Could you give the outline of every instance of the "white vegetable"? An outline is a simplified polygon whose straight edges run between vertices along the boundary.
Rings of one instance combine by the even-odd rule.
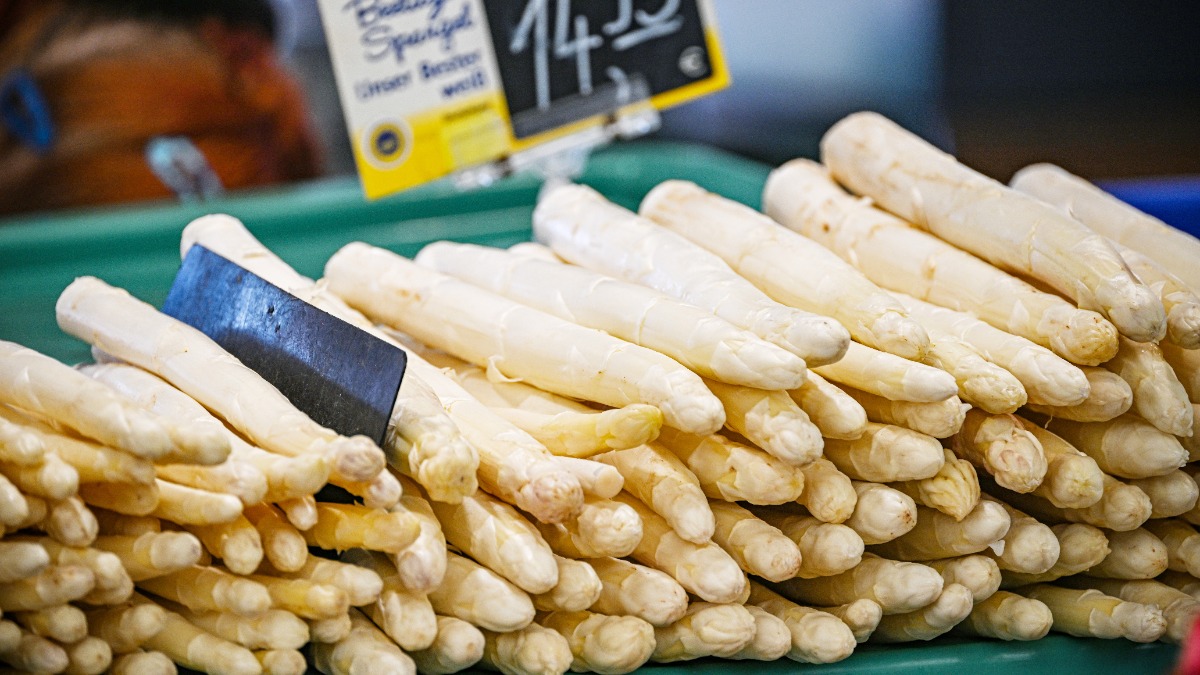
[[[781,305],[734,272],[719,257],[613,203],[594,190],[582,185],[559,186],[544,195],[534,212],[533,225],[535,237],[567,261],[616,277],[654,288],[684,302],[708,309],[722,318],[804,358],[811,365],[834,362],[844,353],[850,334],[835,320]]]
[[[1072,298],[1080,306],[1102,312],[1123,334],[1143,342],[1161,339],[1166,331],[1165,312],[1157,294],[1134,278],[1109,241],[1047,205],[1007,187],[968,168],[926,142],[876,113],[851,114],[832,127],[821,141],[821,157],[836,179],[856,192],[872,198],[893,213],[1006,270],[1035,277]]]

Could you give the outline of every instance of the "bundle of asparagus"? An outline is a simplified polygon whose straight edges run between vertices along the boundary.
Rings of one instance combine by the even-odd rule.
[[[319,427],[214,342],[99,279],[80,278],[62,293],[59,326],[92,345],[96,363],[71,368],[16,344],[0,345],[0,661],[29,672],[173,672],[176,665],[213,673],[457,672],[477,664],[507,673],[629,672],[645,664],[707,657],[826,663],[846,659],[858,643],[929,640],[949,632],[1005,640],[1035,640],[1052,631],[1103,638],[1181,641],[1200,610],[1200,472],[1191,433],[1200,363],[1191,292],[1169,258],[1114,248],[1103,202],[1078,212],[1084,224],[976,174],[880,117],[860,113],[833,127],[822,145],[826,166],[797,159],[770,175],[762,214],[686,183],[671,180],[647,195],[639,216],[581,185],[551,189],[534,210],[533,233],[544,245],[503,250],[439,242],[410,260],[358,242],[331,257],[322,280],[304,279],[227,215],[201,218],[185,229],[182,248],[203,244],[321,308],[410,351],[410,367],[383,447]],[[997,238],[997,214],[1007,214],[1020,245]],[[1038,179],[1030,170],[1017,187],[1049,200]],[[1151,227],[1124,213],[1121,228]]]

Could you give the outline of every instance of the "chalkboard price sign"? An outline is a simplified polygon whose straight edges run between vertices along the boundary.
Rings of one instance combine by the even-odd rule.
[[[599,114],[611,112],[624,105],[648,99],[660,108],[718,89],[728,81],[711,22],[711,8],[705,0],[509,0],[484,3],[514,136],[521,140]]]

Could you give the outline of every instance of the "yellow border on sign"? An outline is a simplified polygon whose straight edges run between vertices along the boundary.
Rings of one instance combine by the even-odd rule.
[[[672,107],[702,96],[707,95],[724,88],[730,84],[730,79],[726,63],[716,31],[710,28],[705,28],[705,35],[708,51],[713,70],[712,76],[675,89],[664,92],[651,97],[651,103],[660,110]]]

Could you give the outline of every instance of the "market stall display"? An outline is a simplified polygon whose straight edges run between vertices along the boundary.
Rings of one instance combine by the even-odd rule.
[[[372,661],[405,671],[450,672],[479,662],[509,672],[562,672],[573,664],[604,672],[629,672],[648,660],[666,662],[710,656],[823,663],[903,657],[907,649],[876,650],[871,644],[931,640],[949,632],[1032,641],[1049,631],[1143,642],[1180,639],[1199,606],[1183,602],[1175,584],[1121,585],[1170,571],[1191,574],[1197,534],[1186,518],[1196,503],[1187,452],[1171,433],[1144,419],[1137,397],[1189,406],[1183,387],[1146,387],[1167,378],[1160,361],[1112,368],[1133,393],[1130,408],[1105,421],[1053,420],[1046,432],[1037,413],[971,410],[956,377],[917,349],[897,354],[851,342],[842,358],[803,372],[804,384],[696,382],[716,401],[717,422],[693,428],[676,409],[634,446],[579,454],[541,442],[506,417],[517,406],[470,392],[463,378],[523,379],[593,403],[548,414],[595,415],[613,405],[670,407],[670,399],[634,398],[625,383],[607,384],[604,402],[581,384],[605,353],[637,346],[607,334],[594,355],[570,351],[568,324],[560,318],[539,334],[511,318],[536,312],[460,280],[453,283],[399,256],[417,248],[380,240],[385,250],[353,245],[381,266],[371,279],[415,279],[415,286],[383,285],[371,296],[359,258],[331,256],[327,286],[399,342],[424,341],[418,372],[479,458],[477,491],[440,499],[431,490],[471,482],[453,474],[427,486],[408,454],[364,448],[317,429],[278,429],[226,395],[211,397],[190,341],[136,348],[151,331],[121,339],[86,309],[91,296],[149,313],[154,308],[89,279],[64,295],[62,322],[108,354],[155,371],[234,427],[224,462],[175,442],[159,455],[173,474],[148,473],[101,428],[61,421],[19,399],[1,432],[13,458],[0,465],[8,483],[5,545],[18,545],[0,599],[11,638],[0,644],[0,657],[20,667],[83,672],[159,651],[182,666],[220,672],[288,672],[299,668],[292,636],[307,629],[311,663],[324,672],[348,672]],[[1008,331],[962,314],[943,328],[980,359],[1008,373],[1044,352],[1036,373],[1013,379],[1048,405],[1078,406],[1098,378],[1026,337],[1020,348],[1007,348]],[[264,460],[258,488],[188,478],[258,452],[293,462],[317,453],[336,481],[364,504],[335,504],[309,479],[310,490],[276,494]],[[438,310],[456,313],[453,333],[429,330],[414,337],[385,298],[424,303],[434,285],[471,300]],[[35,628],[46,623],[28,613],[82,606],[101,643]],[[910,322],[937,326],[941,311],[892,294]],[[650,229],[660,227],[594,191],[606,215]],[[773,333],[757,344],[811,359],[812,349]],[[816,454],[775,438],[803,432],[823,446]],[[109,390],[102,368],[62,369]],[[129,615],[129,629],[105,629],[99,610]],[[487,306],[491,325],[476,323],[473,309]],[[512,244],[523,237],[516,229],[492,243]],[[721,270],[725,262],[700,249],[708,257],[707,270]],[[1156,647],[1149,658],[1170,659],[1173,651]],[[426,631],[403,621],[420,612]],[[75,443],[47,444],[35,431]],[[281,417],[294,414],[264,393]],[[957,653],[970,655],[981,643],[963,643]],[[325,257],[341,244],[326,236]],[[65,448],[98,446],[89,456]],[[723,334],[756,333],[722,325]],[[1004,654],[1029,653],[984,643]],[[1128,454],[1130,438],[1146,450]]]

